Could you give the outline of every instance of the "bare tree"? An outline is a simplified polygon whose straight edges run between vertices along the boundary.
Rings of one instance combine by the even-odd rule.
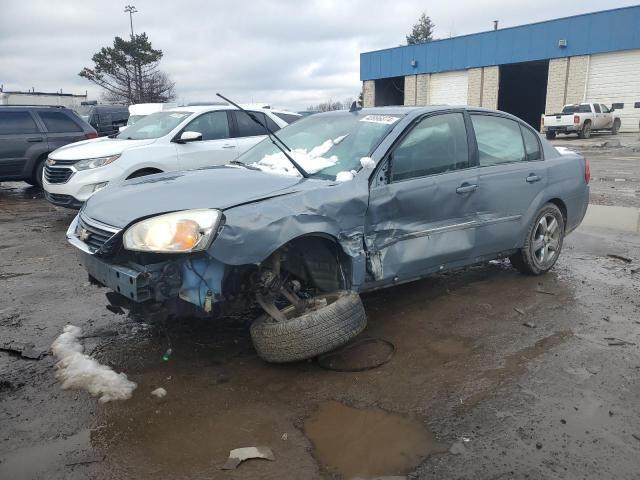
[[[307,110],[312,111],[322,112],[333,111],[338,110],[349,109],[354,101],[353,98],[349,97],[342,102],[332,100],[331,98],[326,101],[316,105],[311,105],[307,107]]]
[[[170,80],[166,73],[159,70],[159,63],[163,55],[162,50],[153,49],[146,33],[132,35],[129,41],[116,36],[112,47],[104,47],[91,58],[94,63],[93,68],[86,67],[78,74],[104,89],[107,97],[112,101],[131,104],[140,103],[166,102],[175,99],[175,83]]]

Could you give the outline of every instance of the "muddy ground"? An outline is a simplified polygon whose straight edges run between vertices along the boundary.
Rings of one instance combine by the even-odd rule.
[[[167,325],[166,331],[105,310],[104,289],[89,285],[63,235],[74,213],[49,207],[37,190],[20,183],[0,183],[0,343],[23,342],[35,344],[30,356],[46,353],[39,361],[0,351],[0,479],[59,479],[366,478],[395,475],[410,478],[594,478],[638,479],[640,468],[640,262],[640,140],[636,134],[618,136],[622,147],[601,146],[611,136],[597,136],[587,141],[559,138],[555,143],[583,151],[592,162],[592,206],[582,227],[567,238],[560,261],[552,272],[539,278],[521,276],[503,262],[496,262],[363,296],[370,323],[362,336],[390,341],[397,349],[389,364],[357,374],[324,370],[316,361],[280,366],[263,363],[255,356],[245,326],[232,322],[190,321]],[[83,327],[85,350],[139,384],[130,400],[102,404],[83,391],[61,390],[48,348],[67,322]],[[251,460],[230,471],[220,470],[232,448],[263,445],[271,448],[276,460]],[[166,388],[167,396],[160,400],[149,393],[158,387]],[[368,353],[385,356],[384,345],[373,345]],[[633,260],[629,263],[607,255],[613,253]],[[170,344],[173,352],[167,361],[162,358]]]

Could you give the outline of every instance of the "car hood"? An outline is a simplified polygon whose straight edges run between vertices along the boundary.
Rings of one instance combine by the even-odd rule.
[[[119,154],[128,149],[147,145],[154,143],[157,139],[135,140],[127,140],[115,138],[102,137],[95,139],[87,140],[69,144],[58,149],[48,156],[56,160],[78,160],[90,158],[95,158]]]
[[[110,186],[90,197],[83,210],[83,215],[120,229],[138,219],[169,212],[189,209],[210,208],[225,209],[267,198],[297,192],[306,183],[324,182],[317,180],[304,180],[298,177],[270,174],[265,172],[230,166],[222,166],[203,169],[177,172],[170,172],[142,177]]]

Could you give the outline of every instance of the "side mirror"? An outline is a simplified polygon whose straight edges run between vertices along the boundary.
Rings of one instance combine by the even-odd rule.
[[[615,110],[615,109],[612,105],[609,110],[609,112],[614,112]]]
[[[190,142],[198,141],[202,141],[202,133],[193,131],[184,131],[176,141],[176,143],[180,143],[182,144]]]

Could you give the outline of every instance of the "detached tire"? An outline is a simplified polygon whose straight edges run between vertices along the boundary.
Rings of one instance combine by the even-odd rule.
[[[350,291],[341,291],[318,296],[311,299],[316,305],[298,317],[293,306],[281,310],[286,320],[279,323],[265,314],[254,321],[250,329],[251,338],[258,355],[265,361],[273,363],[293,362],[315,357],[332,350],[346,343],[364,330],[367,322],[364,308],[358,294]]]

